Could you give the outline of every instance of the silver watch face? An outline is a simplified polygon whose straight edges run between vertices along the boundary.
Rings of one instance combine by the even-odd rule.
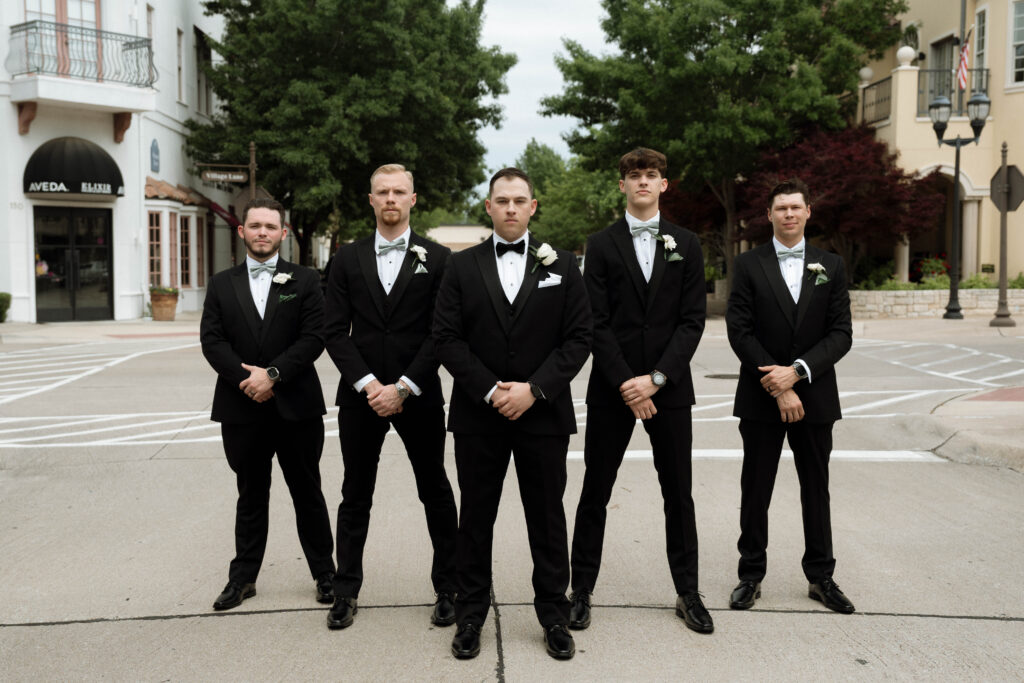
[[[655,386],[663,386],[666,382],[666,378],[664,374],[657,371],[651,373],[652,380]]]

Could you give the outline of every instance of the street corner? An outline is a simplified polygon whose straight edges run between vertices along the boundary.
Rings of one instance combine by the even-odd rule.
[[[1011,386],[963,395],[946,402],[936,408],[932,414],[956,429],[953,435],[934,452],[939,455],[959,462],[1005,466],[1024,473],[1024,386]]]

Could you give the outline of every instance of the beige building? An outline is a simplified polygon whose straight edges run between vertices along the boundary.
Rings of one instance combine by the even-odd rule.
[[[1009,144],[1008,162],[1024,170],[1024,0],[966,0],[965,32],[970,31],[970,58],[967,90],[958,90],[956,71],[959,63],[960,1],[910,0],[910,11],[900,19],[903,28],[913,27],[906,41],[912,45],[892,49],[882,58],[863,70],[857,119],[875,127],[877,138],[899,153],[899,164],[923,176],[937,169],[950,180],[944,230],[896,248],[895,260],[897,273],[905,279],[909,261],[919,256],[951,251],[955,148],[939,144],[928,113],[929,103],[940,94],[951,100],[954,109],[944,138],[974,138],[965,106],[973,92],[982,92],[991,99],[991,108],[977,145],[962,146],[960,176],[962,234],[960,249],[962,278],[983,271],[994,279],[998,277],[1000,233],[1000,213],[992,202],[990,182],[1000,165],[1002,142]],[[1008,277],[1013,277],[1024,270],[1024,206],[1008,215]]]
[[[481,225],[461,224],[443,224],[427,231],[427,237],[432,240],[450,248],[454,251],[459,251],[476,245],[491,237],[492,229]]]

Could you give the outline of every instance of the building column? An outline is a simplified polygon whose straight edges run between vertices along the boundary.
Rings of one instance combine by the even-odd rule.
[[[967,279],[978,272],[978,241],[980,208],[978,200],[963,200],[961,205],[962,209],[961,222],[962,229],[961,260],[961,279]]]
[[[909,241],[905,232],[899,238],[894,249],[894,275],[896,280],[904,283],[909,281]]]

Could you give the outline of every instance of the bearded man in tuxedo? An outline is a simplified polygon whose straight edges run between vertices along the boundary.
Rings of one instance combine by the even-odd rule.
[[[253,199],[246,205],[238,232],[246,247],[246,262],[215,275],[209,282],[201,322],[200,336],[203,354],[218,375],[210,419],[221,423],[223,445],[229,466],[235,472],[238,491],[235,527],[235,556],[229,566],[229,582],[212,607],[217,610],[231,609],[255,594],[255,582],[265,553],[268,531],[272,461],[275,453],[294,505],[299,540],[316,585],[318,602],[332,603],[333,560],[330,522],[321,488],[319,465],[324,437],[324,401],[314,362],[324,350],[323,301],[316,272],[282,259],[278,252],[286,233],[283,205],[271,199]]]
[[[562,499],[567,479],[566,460],[569,437],[577,428],[569,384],[585,363],[591,343],[591,316],[582,279],[574,254],[554,249],[529,235],[528,224],[538,205],[529,176],[518,168],[506,168],[493,175],[485,206],[495,226],[492,238],[452,256],[436,304],[434,334],[438,357],[454,379],[448,426],[453,433],[461,499],[457,547],[458,592],[456,602],[457,631],[450,647],[456,658],[473,658],[480,652],[480,635],[490,604],[493,528],[510,457],[514,458],[533,562],[534,605],[550,657],[569,660],[576,650],[567,626],[570,607],[565,595],[569,580],[567,533]]]
[[[327,290],[327,350],[342,375],[337,392],[339,435],[345,474],[337,521],[337,572],[334,584],[336,599],[326,618],[329,629],[344,629],[353,623],[363,577],[363,552],[367,535],[381,449],[387,434],[393,426],[406,449],[424,511],[433,549],[431,578],[436,598],[430,621],[439,627],[454,624],[456,505],[444,465],[444,403],[431,331],[436,297],[450,252],[447,248],[415,234],[410,227],[410,213],[416,201],[412,174],[399,164],[381,166],[371,175],[369,201],[377,220],[374,234],[341,247],[332,261]]]
[[[843,259],[807,243],[804,232],[811,213],[808,187],[795,177],[773,187],[767,214],[773,228],[773,240],[736,257],[726,320],[729,341],[741,364],[734,405],[744,450],[741,478],[741,503],[738,576],[741,580],[730,596],[731,609],[749,609],[760,596],[767,565],[768,513],[784,438],[789,440],[800,484],[805,549],[801,568],[809,583],[808,595],[829,609],[849,615],[855,608],[833,579],[834,565],[830,516],[829,471],[833,423],[841,417],[835,366],[852,346],[851,312]]]

